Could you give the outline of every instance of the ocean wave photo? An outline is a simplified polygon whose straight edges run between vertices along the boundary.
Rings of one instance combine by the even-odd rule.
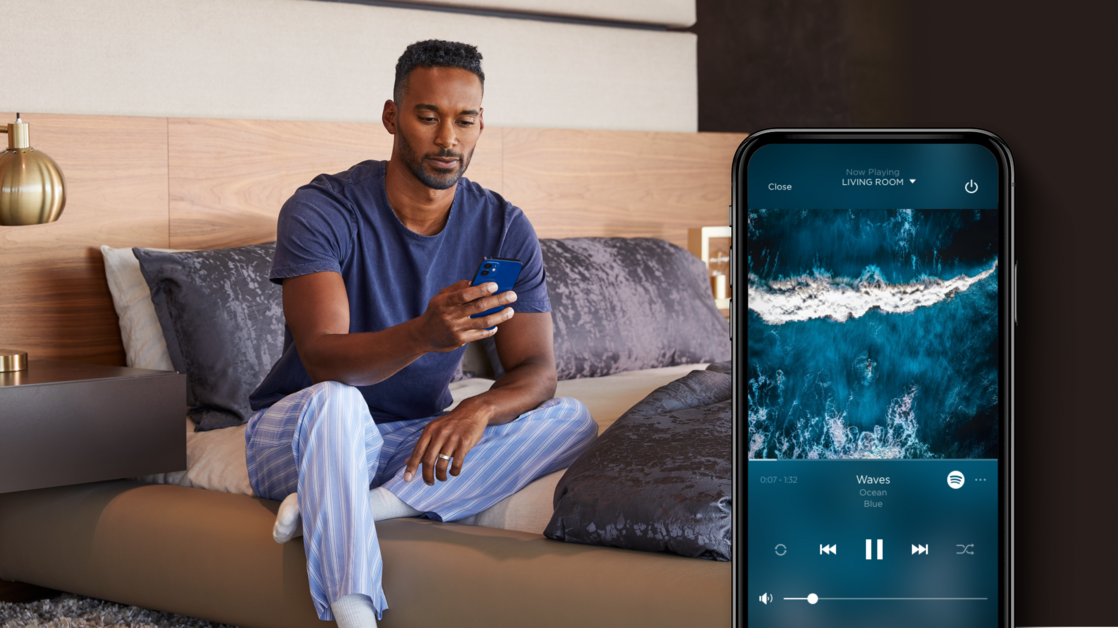
[[[843,210],[750,210],[748,217],[748,421],[750,458],[996,458],[999,404],[997,211],[943,210]]]

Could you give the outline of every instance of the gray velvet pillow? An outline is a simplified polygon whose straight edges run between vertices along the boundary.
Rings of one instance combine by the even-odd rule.
[[[543,535],[561,541],[668,553],[727,562],[731,556],[732,455],[731,384],[728,362],[703,371],[695,371],[652,392],[618,419],[569,468],[556,486],[554,501],[555,511]]]
[[[268,280],[275,248],[273,242],[243,247],[205,251],[169,253],[137,248],[133,249],[149,288],[174,368],[188,376],[188,414],[202,431],[242,424],[250,417],[249,396],[282,353],[284,328],[281,287]]]
[[[554,324],[554,342],[558,380],[603,376],[619,372],[694,363],[730,360],[731,347],[726,320],[714,302],[705,265],[691,253],[662,239],[652,238],[573,238],[540,240]],[[503,372],[491,338],[483,342],[496,375]]]

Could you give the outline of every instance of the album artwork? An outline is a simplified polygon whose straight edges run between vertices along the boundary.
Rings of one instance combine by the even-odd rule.
[[[813,459],[997,458],[999,421],[998,308],[998,210],[755,210],[748,212],[748,458]]]

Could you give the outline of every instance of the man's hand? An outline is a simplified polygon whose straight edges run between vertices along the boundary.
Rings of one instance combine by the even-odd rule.
[[[419,319],[419,336],[433,352],[450,352],[470,342],[492,336],[497,331],[487,329],[512,318],[513,310],[509,307],[485,317],[470,318],[471,315],[514,302],[517,294],[509,290],[498,295],[491,294],[497,289],[497,284],[490,282],[471,287],[469,281],[464,280],[444,288],[431,299],[425,312]]]
[[[492,406],[477,401],[473,398],[465,400],[451,412],[430,422],[423,431],[406,463],[404,478],[408,483],[413,479],[417,468],[422,464],[422,478],[427,485],[433,485],[436,478],[440,481],[447,481],[448,465],[451,476],[458,476],[461,472],[466,456],[482,437],[484,430],[493,414]],[[439,453],[453,458],[453,464],[439,457]]]

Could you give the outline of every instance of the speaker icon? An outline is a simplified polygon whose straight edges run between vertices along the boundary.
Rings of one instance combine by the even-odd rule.
[[[950,487],[954,489],[959,489],[965,484],[965,478],[962,472],[956,471],[952,471],[948,476],[947,481]]]
[[[760,595],[759,599],[763,604],[767,604],[773,601],[773,596],[767,593],[763,593],[765,594]]]

